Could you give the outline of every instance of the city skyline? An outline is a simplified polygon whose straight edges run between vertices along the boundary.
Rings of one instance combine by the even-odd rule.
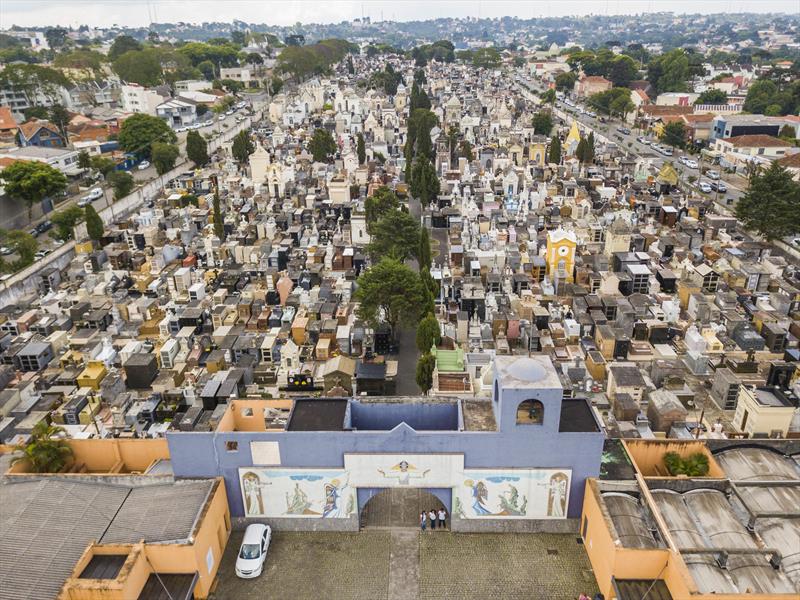
[[[6,0],[0,10],[0,18],[5,28],[15,25],[23,27],[51,25],[108,27],[113,26],[142,27],[152,23],[199,22],[229,22],[233,19],[282,27],[296,23],[311,24],[327,24],[367,17],[374,21],[408,21],[444,18],[492,18],[510,16],[528,19],[593,14],[606,16],[664,12],[680,14],[757,13],[796,13],[797,3],[791,0],[774,0],[754,4],[745,0],[708,0],[700,5],[687,0],[677,0],[667,3],[656,0],[606,0],[602,2],[582,0],[562,1],[543,0],[522,2],[507,1],[489,2],[477,0],[462,2],[440,1],[436,2],[336,1],[321,5],[315,2],[258,2],[254,0],[232,0],[224,3],[201,0],[193,2],[190,18],[186,15],[186,3],[175,0],[154,0],[132,3],[114,1]]]

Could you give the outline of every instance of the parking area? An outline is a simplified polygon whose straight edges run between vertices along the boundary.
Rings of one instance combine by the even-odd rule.
[[[429,600],[515,599],[575,599],[582,592],[592,596],[598,591],[586,554],[574,535],[536,534],[454,534],[449,532],[419,533],[411,529],[410,543],[415,547],[410,554],[418,561],[418,568],[401,570],[406,579],[417,578],[397,586],[395,565],[398,553],[390,530],[369,530],[357,534],[337,533],[275,533],[264,572],[259,578],[248,580],[237,579],[234,572],[235,557],[242,537],[241,531],[233,533],[222,563],[213,599],[271,599],[324,598],[328,600],[403,600],[417,598]],[[408,560],[410,552],[404,552],[403,560]]]

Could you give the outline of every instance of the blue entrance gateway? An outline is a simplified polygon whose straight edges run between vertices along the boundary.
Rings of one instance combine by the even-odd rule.
[[[287,411],[284,419],[274,417],[279,401],[233,400],[213,432],[168,432],[167,437],[176,477],[221,476],[225,478],[232,515],[242,522],[264,521],[279,529],[306,530],[358,530],[359,514],[371,497],[385,488],[423,488],[436,495],[451,516],[454,531],[494,531],[571,530],[581,512],[585,478],[598,476],[604,435],[590,406],[584,399],[565,399],[556,370],[547,356],[499,356],[493,361],[494,385],[491,399],[453,398],[320,398],[283,401]]]

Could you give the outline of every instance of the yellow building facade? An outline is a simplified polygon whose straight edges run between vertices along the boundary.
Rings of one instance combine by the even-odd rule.
[[[548,232],[546,252],[547,272],[550,279],[555,281],[572,283],[574,280],[574,274],[575,258],[577,246],[577,239],[574,232],[561,229]]]

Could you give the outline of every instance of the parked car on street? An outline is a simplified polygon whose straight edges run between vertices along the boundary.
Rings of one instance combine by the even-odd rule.
[[[716,192],[724,193],[727,192],[727,187],[725,183],[721,181],[712,181],[710,184],[711,189]]]
[[[704,181],[702,181],[698,183],[698,187],[702,193],[709,193],[713,190],[712,189],[709,183]]]
[[[720,179],[720,175],[717,171],[713,170],[708,170],[705,174],[708,178],[714,180],[718,180]]]
[[[235,568],[236,575],[241,578],[251,578],[258,577],[262,572],[264,563],[266,559],[271,538],[271,529],[268,525],[260,524],[250,524],[246,529],[240,549],[236,559]]]
[[[103,192],[101,188],[94,188],[77,202],[77,206],[82,208],[88,206],[94,201],[98,199],[103,197]]]
[[[146,169],[150,166],[150,162],[146,160],[142,160],[137,166],[137,169],[141,171]]]

